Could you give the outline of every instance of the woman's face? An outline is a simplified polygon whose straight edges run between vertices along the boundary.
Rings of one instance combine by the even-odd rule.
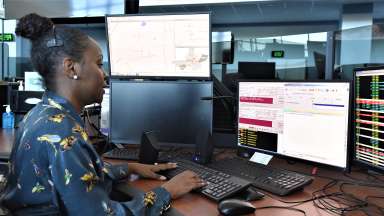
[[[101,103],[103,96],[104,91],[103,88],[105,85],[104,76],[105,76],[104,72],[102,68],[103,64],[103,58],[101,50],[96,41],[90,38],[90,45],[84,53],[83,60],[80,64],[80,73],[78,74],[80,83],[79,90],[80,98],[84,103],[85,105],[90,104],[97,102],[97,103]]]

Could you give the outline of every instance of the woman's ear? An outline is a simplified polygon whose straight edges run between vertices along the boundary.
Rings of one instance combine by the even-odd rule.
[[[63,70],[66,76],[70,79],[72,79],[77,80],[79,76],[78,74],[80,70],[79,64],[75,62],[70,58],[67,57],[63,59]]]

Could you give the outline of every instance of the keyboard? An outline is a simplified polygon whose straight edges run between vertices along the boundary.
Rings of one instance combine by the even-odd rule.
[[[129,160],[138,161],[139,157],[139,149],[131,148],[116,148],[103,154],[103,157],[112,159]],[[174,157],[175,158],[192,159],[194,155],[194,148],[192,152],[190,149],[184,149],[180,150],[174,151],[169,151],[159,152],[159,154],[157,162],[161,163],[166,162],[172,161]]]
[[[251,162],[247,160],[236,157],[235,158],[227,159],[216,161],[209,165],[209,167],[244,179],[250,181],[254,187],[270,192],[274,194],[282,196],[290,194],[294,192],[302,189],[313,181],[312,177],[286,170],[279,169]]]
[[[138,159],[139,151],[135,149],[131,148],[115,148],[110,151],[103,154],[103,157],[112,159],[131,160],[137,161]]]
[[[246,189],[250,184],[250,182],[245,180],[207,167],[193,162],[188,160],[182,159],[175,159],[171,161],[177,163],[178,167],[170,170],[163,171],[160,173],[168,178],[171,178],[184,171],[189,170],[194,172],[199,175],[199,177],[206,181],[207,185],[203,187],[196,190],[196,191],[217,202],[226,198],[230,197],[235,194]]]

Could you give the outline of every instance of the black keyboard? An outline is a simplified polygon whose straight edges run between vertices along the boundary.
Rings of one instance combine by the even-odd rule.
[[[190,161],[182,159],[174,159],[173,162],[176,162],[178,166],[177,168],[170,170],[162,171],[162,175],[166,176],[167,178],[171,178],[184,171],[190,170],[198,174],[200,178],[201,178],[207,182],[207,185],[203,187],[196,190],[198,192],[217,202],[221,200],[231,196],[237,193],[246,189],[250,184],[250,182],[240,178],[224,173]]]
[[[131,148],[115,148],[110,151],[103,154],[103,157],[113,159],[130,160],[138,161],[138,155],[139,154],[138,150]]]
[[[139,158],[139,149],[131,148],[116,148],[103,154],[103,157],[112,159],[129,160],[137,161]],[[171,161],[174,159],[172,158],[177,158],[192,159],[194,155],[194,151],[186,150],[184,150],[179,152],[177,151],[169,151],[159,152],[158,160],[156,161],[161,162],[166,162]]]
[[[300,190],[313,181],[312,177],[286,170],[279,169],[251,162],[247,160],[235,157],[237,158],[226,159],[217,161],[209,165],[211,168],[225,172],[230,174],[247,180],[251,182],[253,186],[272,193],[278,195],[282,196],[290,194],[296,191]]]

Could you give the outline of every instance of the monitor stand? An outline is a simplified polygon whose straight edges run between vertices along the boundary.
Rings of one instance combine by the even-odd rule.
[[[210,131],[204,130],[200,130],[196,139],[196,145],[177,143],[170,143],[158,142],[156,132],[152,131],[146,132],[143,133],[141,140],[139,155],[139,163],[151,164],[155,163],[159,158],[159,153],[163,152],[166,153],[166,149],[171,149],[176,147],[194,149],[193,155],[190,159],[198,163],[202,164],[206,164],[210,162],[212,158],[213,152],[213,144],[212,135]],[[172,154],[168,155],[172,157]]]

